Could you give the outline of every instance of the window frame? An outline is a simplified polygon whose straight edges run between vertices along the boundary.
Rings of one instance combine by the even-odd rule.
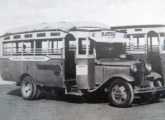
[[[21,37],[21,35],[15,35],[14,34],[13,39],[20,39]]]
[[[46,37],[46,33],[44,32],[42,33],[36,33],[36,37]]]
[[[87,38],[85,37],[79,37],[78,40],[78,55],[87,55],[88,51],[87,53]],[[86,44],[83,46],[83,45],[82,41],[83,43],[83,39]],[[81,42],[81,43],[80,44],[80,42]],[[86,48],[83,48],[84,47]],[[83,54],[83,52],[84,52],[84,53]]]

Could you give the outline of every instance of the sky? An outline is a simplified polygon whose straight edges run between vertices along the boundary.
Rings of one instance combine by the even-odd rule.
[[[165,0],[0,0],[0,36],[6,32],[11,29],[21,27],[21,26],[32,25],[43,23],[69,22],[82,22],[86,21],[103,23],[110,26],[132,25],[155,24],[165,24]]]

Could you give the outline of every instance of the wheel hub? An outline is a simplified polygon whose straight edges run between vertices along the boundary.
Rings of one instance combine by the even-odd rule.
[[[127,97],[126,90],[124,86],[119,85],[115,85],[112,89],[112,97],[114,100],[115,101],[120,104],[126,101]]]
[[[32,90],[32,86],[29,82],[25,82],[23,85],[23,92],[25,96],[29,96],[31,94]]]

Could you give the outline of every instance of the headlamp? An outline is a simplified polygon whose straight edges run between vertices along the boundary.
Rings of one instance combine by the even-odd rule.
[[[131,70],[133,73],[137,72],[137,67],[134,63],[132,66],[131,64]]]
[[[148,62],[145,66],[145,67],[147,71],[147,72],[151,72],[152,68],[151,64],[148,64]]]

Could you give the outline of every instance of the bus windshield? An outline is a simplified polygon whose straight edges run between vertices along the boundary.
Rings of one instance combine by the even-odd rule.
[[[97,59],[106,58],[119,58],[121,54],[124,54],[125,52],[125,44],[121,43],[105,43],[101,42],[103,43],[96,43],[98,42],[95,43],[96,57]]]

